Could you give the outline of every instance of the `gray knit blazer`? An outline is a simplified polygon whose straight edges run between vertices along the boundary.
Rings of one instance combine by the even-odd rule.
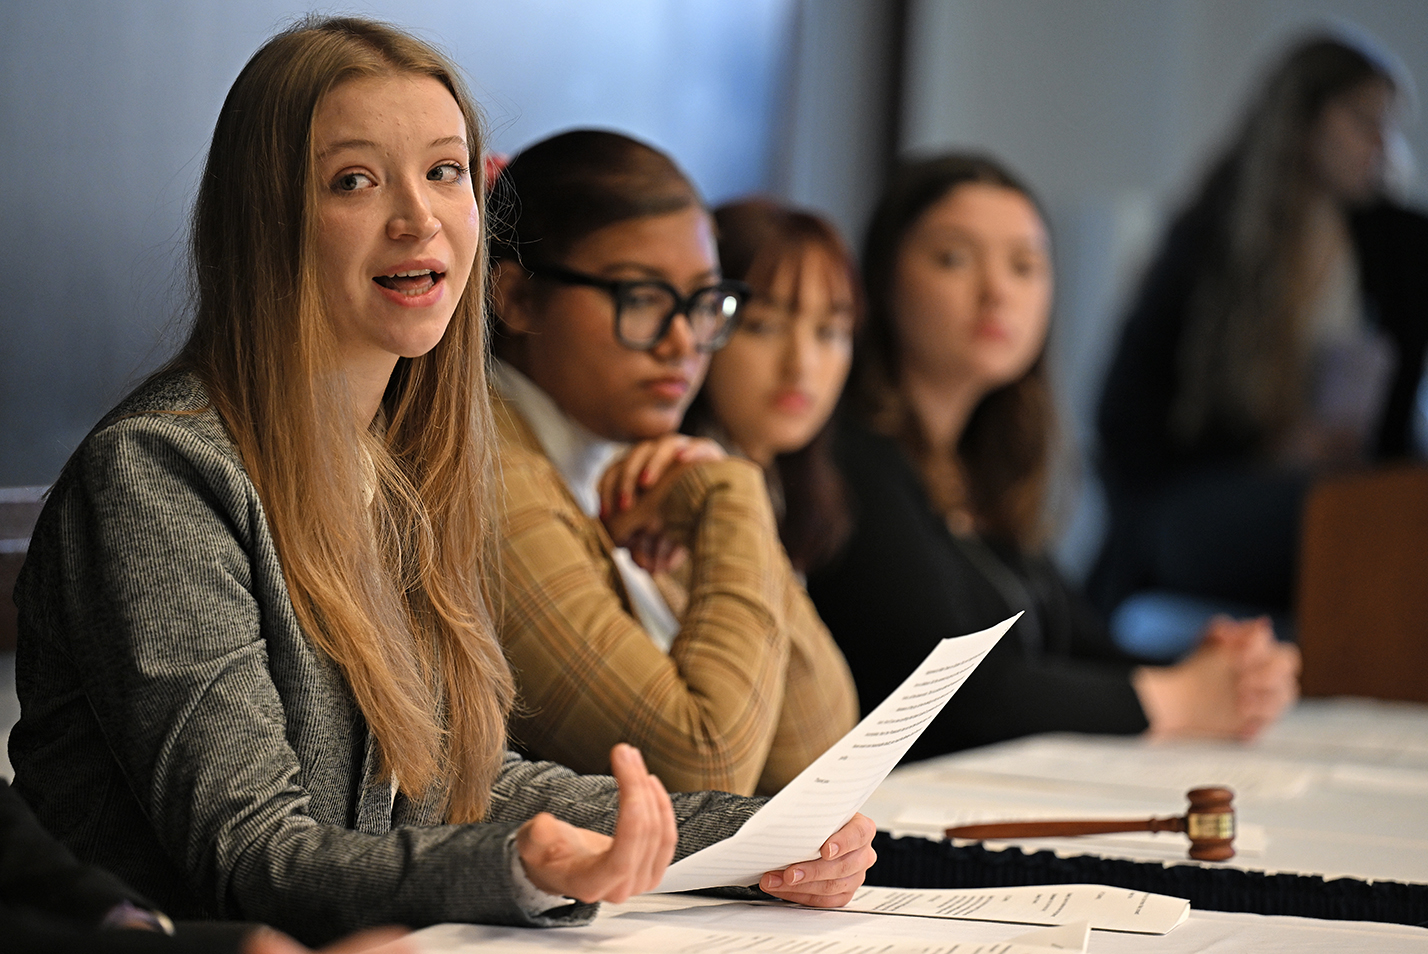
[[[180,373],[142,386],[97,426],[71,458],[40,516],[15,593],[20,616],[16,679],[23,713],[9,744],[18,789],[44,824],[80,857],[117,873],[175,917],[262,920],[312,944],[368,924],[458,921],[548,925],[581,923],[594,916],[594,905],[574,904],[530,919],[513,900],[511,867],[516,827],[539,810],[606,834],[613,829],[618,795],[613,780],[507,754],[487,822],[446,826],[432,805],[392,797],[389,784],[377,778],[372,740],[342,674],[305,637],[297,622],[259,497],[197,379]],[[675,795],[680,857],[736,831],[761,802],[720,793]]]

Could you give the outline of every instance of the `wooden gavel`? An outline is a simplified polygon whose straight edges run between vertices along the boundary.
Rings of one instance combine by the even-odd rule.
[[[945,836],[979,840],[1069,836],[1140,831],[1157,832],[1162,831],[1185,832],[1190,840],[1189,857],[1196,860],[1221,861],[1234,857],[1233,841],[1236,829],[1231,790],[1222,786],[1191,789],[1187,794],[1190,804],[1187,814],[1179,817],[1152,818],[1144,820],[1072,820],[1005,822],[962,826],[946,829]]]

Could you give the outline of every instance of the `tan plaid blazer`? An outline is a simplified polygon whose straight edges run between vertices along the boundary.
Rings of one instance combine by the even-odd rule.
[[[672,791],[720,790],[742,794],[776,792],[856,723],[857,694],[846,662],[788,564],[759,468],[745,460],[731,459],[692,466],[672,490],[665,518],[690,549],[687,582],[656,578],[682,625],[667,655],[656,646],[638,621],[612,558],[615,546],[601,523],[580,508],[519,412],[494,394],[506,499],[501,537],[502,585],[498,608],[500,636],[517,677],[523,711],[511,722],[514,741],[529,752],[587,772],[607,772],[610,746],[622,740],[641,748],[650,767]]]

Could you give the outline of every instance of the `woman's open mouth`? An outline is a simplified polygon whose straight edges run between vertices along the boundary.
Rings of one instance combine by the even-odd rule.
[[[384,288],[407,297],[418,297],[432,291],[444,278],[446,274],[428,269],[420,269],[400,272],[390,275],[376,276],[373,280]]]

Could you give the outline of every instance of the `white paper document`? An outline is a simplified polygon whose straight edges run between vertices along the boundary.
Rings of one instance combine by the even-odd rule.
[[[1238,799],[1273,800],[1300,798],[1316,780],[1319,772],[1314,766],[1273,757],[1236,743],[1213,745],[1201,742],[1146,744],[1137,739],[1057,734],[1018,740],[962,754],[948,760],[944,770],[949,779],[964,779],[977,775],[1032,779],[1097,790],[1113,790],[1120,795],[1163,793],[1182,797],[1187,790],[1211,784],[1230,786]]]
[[[656,891],[673,892],[729,885],[754,885],[764,872],[817,857],[823,842],[854,815],[1020,614],[981,632],[942,640],[896,691],[761,808],[736,834],[672,864]]]
[[[1089,926],[1082,922],[1051,930],[1038,931],[1002,942],[974,941],[900,941],[864,936],[832,937],[701,929],[670,926],[654,927],[604,942],[591,949],[602,954],[768,954],[1044,954],[1054,950],[1073,951],[1085,954],[1089,937]]]
[[[1081,884],[1061,884],[971,889],[909,889],[864,886],[841,911],[1053,925],[1087,922],[1091,928],[1124,932],[1164,935],[1188,919],[1191,904],[1185,899],[1101,885]]]

